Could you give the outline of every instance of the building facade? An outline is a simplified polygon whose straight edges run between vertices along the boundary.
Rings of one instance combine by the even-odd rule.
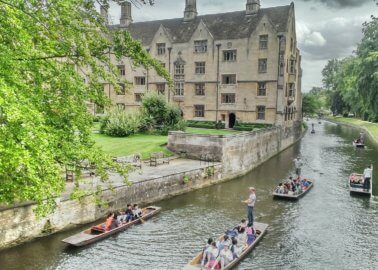
[[[153,57],[159,60],[169,72],[174,81],[174,86],[169,88],[164,79],[160,77],[152,70],[146,70],[140,67],[134,67],[128,59],[118,61],[112,59],[113,63],[119,67],[120,77],[132,83],[131,90],[120,93],[115,92],[110,85],[104,84],[105,91],[115,105],[128,111],[137,109],[144,94],[149,91],[155,91],[164,96],[169,102],[176,103],[181,109],[186,120],[223,121],[227,127],[233,127],[236,121],[242,122],[263,123],[285,126],[291,126],[295,120],[301,120],[301,58],[296,39],[294,4],[269,8],[260,8],[260,0],[247,0],[246,9],[242,11],[197,16],[196,0],[186,0],[183,18],[132,23],[132,5],[127,1],[121,4],[121,16],[120,23],[109,27],[128,30],[134,38],[140,41]],[[107,11],[102,9],[101,13],[107,17]]]

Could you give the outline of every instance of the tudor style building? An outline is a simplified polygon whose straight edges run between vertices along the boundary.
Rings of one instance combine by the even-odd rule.
[[[232,127],[236,120],[242,122],[266,123],[290,127],[294,121],[301,119],[301,58],[297,45],[295,26],[294,4],[269,8],[260,8],[260,0],[247,0],[246,10],[226,13],[197,16],[196,0],[187,0],[183,18],[132,23],[131,4],[126,1],[121,5],[121,18],[119,24],[110,26],[130,32],[133,37],[141,42],[153,57],[161,61],[174,80],[174,86],[170,90],[164,80],[153,71],[133,67],[128,59],[117,62],[112,59],[119,69],[121,77],[133,83],[131,90],[117,94],[108,83],[103,86],[114,104],[128,111],[138,108],[143,94],[149,91],[155,91],[163,95],[170,101],[178,104],[187,120],[223,121],[227,127]],[[108,16],[106,10],[101,9],[103,16]]]

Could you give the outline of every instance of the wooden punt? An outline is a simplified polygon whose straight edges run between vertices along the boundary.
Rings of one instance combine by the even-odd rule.
[[[312,181],[308,181],[310,184],[307,189],[303,190],[301,193],[293,194],[285,194],[273,192],[273,196],[276,198],[290,199],[295,200],[296,200],[302,197],[307,193],[308,193],[310,189],[314,186],[314,182]]]
[[[353,146],[354,146],[358,148],[364,148],[365,146],[365,144],[363,143],[358,143],[355,141],[353,141]]]
[[[104,223],[101,223],[69,237],[61,241],[74,246],[84,246],[103,239],[111,235],[115,234],[119,232],[127,229],[134,225],[139,224],[152,217],[156,215],[161,211],[161,207],[151,206],[142,209],[142,215],[141,217],[130,222],[124,224],[112,230],[108,231],[98,231],[91,229],[97,226],[101,228]]]
[[[348,184],[350,193],[353,193],[358,194],[371,196],[372,195],[373,183],[373,174],[370,180],[370,189],[364,189],[363,186],[364,178],[363,174],[352,173],[349,177],[348,180]],[[360,180],[360,183],[352,183],[351,180],[353,179]]]
[[[248,253],[252,251],[265,234],[267,230],[268,226],[268,224],[255,222],[253,226],[257,233],[258,234],[254,242],[242,251],[240,257],[235,259],[223,268],[223,270],[228,270],[233,268],[234,267],[244,259],[248,254]],[[200,252],[185,266],[184,266],[183,270],[209,270],[210,268],[205,267],[201,265],[201,261],[203,253],[204,252]]]
[[[311,134],[315,134],[315,130],[313,128],[311,131]]]

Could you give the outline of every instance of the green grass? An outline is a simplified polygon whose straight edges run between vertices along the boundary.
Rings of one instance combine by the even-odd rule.
[[[374,140],[378,142],[378,124],[369,122],[354,118],[333,117],[330,117],[330,120],[341,123],[345,123],[359,127],[364,127],[369,130],[374,139]]]
[[[167,143],[167,136],[154,135],[138,134],[127,137],[120,138],[118,137],[111,137],[106,135],[100,134],[93,134],[93,137],[97,145],[101,147],[108,154],[112,156],[126,156],[138,153],[142,155],[142,159],[146,159],[149,158],[150,153],[157,152],[163,152],[169,156],[174,155],[170,151],[166,149],[163,145]]]
[[[240,133],[239,131],[227,130],[215,129],[211,129],[197,128],[190,127],[186,128],[185,132],[193,134],[210,135],[227,135]]]

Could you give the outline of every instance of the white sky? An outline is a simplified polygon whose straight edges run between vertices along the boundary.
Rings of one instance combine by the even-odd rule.
[[[295,0],[295,4],[298,46],[301,51],[302,57],[303,78],[302,91],[307,92],[314,86],[321,86],[322,82],[321,71],[327,62],[328,59],[345,57],[351,55],[355,49],[362,36],[361,27],[363,22],[369,20],[371,15],[378,15],[378,9],[373,0]],[[132,6],[132,14],[134,22],[141,21],[174,18],[182,17],[186,0],[155,0],[155,5],[152,7],[146,6],[136,7]],[[197,0],[197,10],[200,15],[241,10],[245,9],[246,0]],[[261,0],[261,8],[291,4],[292,0]],[[120,8],[117,6],[113,6],[110,12],[113,23],[118,24],[120,15]]]

